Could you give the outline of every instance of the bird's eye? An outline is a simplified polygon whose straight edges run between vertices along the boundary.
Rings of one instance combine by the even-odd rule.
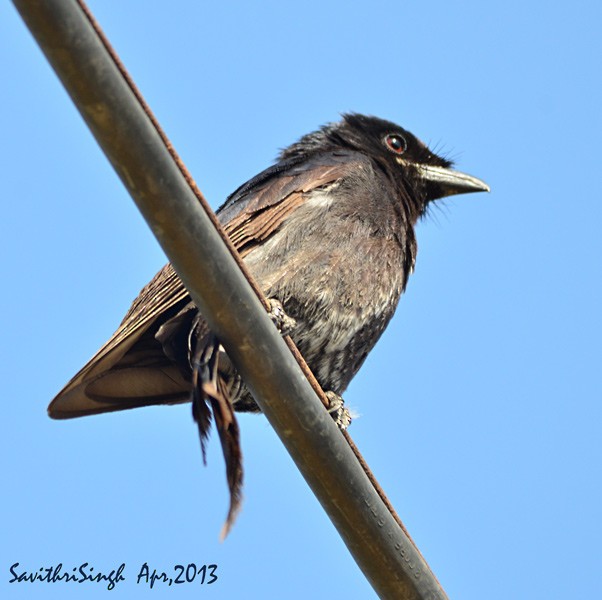
[[[405,139],[399,134],[389,134],[384,137],[384,142],[388,149],[396,154],[402,155],[407,149],[407,144]]]

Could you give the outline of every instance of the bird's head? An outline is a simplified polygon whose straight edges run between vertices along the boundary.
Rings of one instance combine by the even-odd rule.
[[[344,114],[340,122],[325,125],[319,130],[303,137],[295,144],[284,150],[280,158],[284,159],[324,151],[335,151],[340,148],[361,152],[370,156],[380,168],[382,168],[401,189],[403,195],[411,197],[412,211],[416,218],[425,212],[430,202],[450,195],[484,191],[489,191],[489,186],[481,180],[453,169],[451,161],[436,154],[410,132],[396,124],[379,118],[355,113]]]

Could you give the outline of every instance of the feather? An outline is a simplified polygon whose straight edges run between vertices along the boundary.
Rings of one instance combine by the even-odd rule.
[[[229,396],[228,386],[219,372],[219,360],[223,349],[213,334],[208,334],[201,340],[192,360],[193,385],[192,396],[193,416],[198,425],[204,462],[206,463],[206,451],[205,447],[210,425],[212,412],[220,441],[226,466],[227,481],[230,495],[229,509],[221,534],[222,540],[226,537],[232,526],[240,509],[242,498],[243,468],[239,426]]]

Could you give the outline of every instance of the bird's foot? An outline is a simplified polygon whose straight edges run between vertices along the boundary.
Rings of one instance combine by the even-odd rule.
[[[268,301],[270,308],[268,314],[276,326],[278,330],[283,336],[288,335],[294,330],[297,324],[295,319],[287,315],[280,301],[274,298],[270,298]]]
[[[330,405],[327,410],[331,415],[339,429],[344,430],[351,424],[352,419],[350,411],[345,407],[343,398],[339,395],[332,391],[324,392],[330,403]]]

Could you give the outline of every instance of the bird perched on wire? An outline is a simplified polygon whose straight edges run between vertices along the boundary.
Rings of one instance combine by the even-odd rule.
[[[279,321],[286,327],[323,389],[336,398],[344,391],[389,322],[415,264],[417,248],[414,227],[433,201],[453,194],[488,191],[488,186],[478,179],[451,169],[451,162],[437,155],[404,128],[383,119],[348,113],[338,122],[324,126],[283,150],[276,163],[237,189],[216,214],[267,298],[273,299],[276,314],[282,308],[285,314]],[[114,335],[53,400],[48,409],[52,418],[62,419],[144,406],[191,401],[203,444],[213,415],[222,442],[231,497],[227,526],[231,524],[240,501],[242,470],[237,424],[233,411],[258,411],[258,407],[205,322],[173,268],[168,263],[140,293]]]

